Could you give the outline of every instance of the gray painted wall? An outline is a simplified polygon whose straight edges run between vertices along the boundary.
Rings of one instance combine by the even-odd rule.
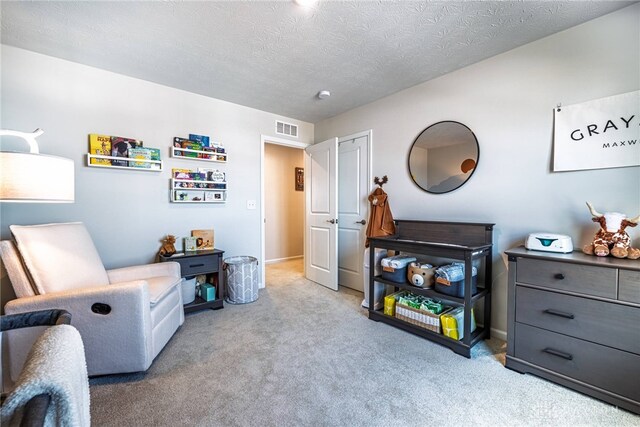
[[[411,219],[494,222],[495,259],[494,264],[493,327],[506,331],[507,263],[502,251],[523,243],[529,231],[546,231],[570,234],[579,249],[590,240],[597,230],[584,203],[591,200],[599,211],[616,210],[634,216],[640,213],[640,167],[634,167],[559,173],[551,173],[553,122],[553,109],[559,101],[567,105],[640,89],[640,3],[449,74],[316,124],[315,141],[321,141],[333,136],[340,136],[373,128],[373,176],[388,175],[389,181],[385,186],[395,218]],[[477,136],[480,148],[478,168],[468,183],[456,191],[441,195],[427,194],[413,184],[406,167],[409,148],[416,137],[425,127],[443,120],[454,120],[466,124]],[[640,227],[629,229],[636,247],[640,245]]]
[[[0,234],[3,239],[9,238],[9,224],[35,224],[55,222],[82,221],[87,225],[106,267],[112,268],[153,261],[162,237],[168,233],[181,237],[189,235],[192,229],[214,228],[216,246],[227,251],[224,256],[243,255],[260,256],[260,168],[261,134],[275,136],[275,119],[299,125],[300,142],[312,143],[313,128],[311,124],[226,102],[7,46],[2,46],[2,64],[1,127],[25,131],[41,127],[46,133],[39,138],[41,152],[73,159],[75,163],[76,199],[75,204],[0,204],[1,223]],[[197,205],[169,203],[169,181],[172,168],[210,167],[218,164],[169,158],[169,148],[174,136],[187,137],[189,133],[205,134],[225,143],[230,161],[218,167],[228,174],[228,202],[222,205],[210,204]],[[85,166],[89,132],[143,139],[145,146],[161,148],[165,169],[160,173],[92,168]],[[3,143],[3,150],[26,150],[26,146],[17,146],[12,139]],[[2,306],[10,293],[7,280],[3,280]],[[256,210],[248,210],[246,206],[249,199],[258,201]]]

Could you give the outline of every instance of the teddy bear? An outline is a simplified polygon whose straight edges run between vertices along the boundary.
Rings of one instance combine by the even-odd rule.
[[[635,227],[640,221],[640,215],[634,218],[629,219],[623,214],[615,212],[608,212],[601,214],[595,210],[591,203],[587,202],[587,205],[592,216],[592,220],[600,225],[600,229],[593,238],[592,242],[583,248],[583,253],[599,256],[606,256],[610,254],[617,258],[623,258],[636,259],[640,258],[640,249],[631,247],[631,239],[625,229],[628,227]]]
[[[176,253],[176,250],[174,244],[176,240],[175,236],[171,235],[167,235],[162,241],[163,243],[158,253],[159,256],[171,256]]]
[[[408,267],[407,277],[409,282],[415,286],[428,289],[432,288],[434,284],[435,267],[430,264],[423,264],[416,262],[411,262]]]

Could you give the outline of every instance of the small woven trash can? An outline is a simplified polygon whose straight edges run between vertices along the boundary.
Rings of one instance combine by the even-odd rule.
[[[235,304],[241,304],[253,302],[258,299],[258,261],[255,257],[247,256],[237,256],[224,259],[224,263],[226,290],[227,295],[225,299],[228,303]]]

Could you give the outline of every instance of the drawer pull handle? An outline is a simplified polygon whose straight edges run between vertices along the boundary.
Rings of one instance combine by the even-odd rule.
[[[563,280],[565,278],[564,274],[560,273],[558,273],[554,275],[554,278],[558,280]]]
[[[563,352],[550,348],[546,348],[542,351],[544,352],[567,360],[572,360],[573,356],[570,354]]]
[[[202,267],[206,264],[195,264],[188,266],[191,268]]]
[[[552,309],[547,309],[543,311],[545,312],[544,313],[569,319],[574,319],[575,316],[573,314],[560,311]]]

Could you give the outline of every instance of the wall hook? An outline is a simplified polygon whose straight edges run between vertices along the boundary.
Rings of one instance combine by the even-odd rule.
[[[376,176],[375,178],[374,176],[374,183],[380,187],[381,189],[382,187],[382,186],[388,182],[388,178],[385,174],[382,179],[380,179]]]

